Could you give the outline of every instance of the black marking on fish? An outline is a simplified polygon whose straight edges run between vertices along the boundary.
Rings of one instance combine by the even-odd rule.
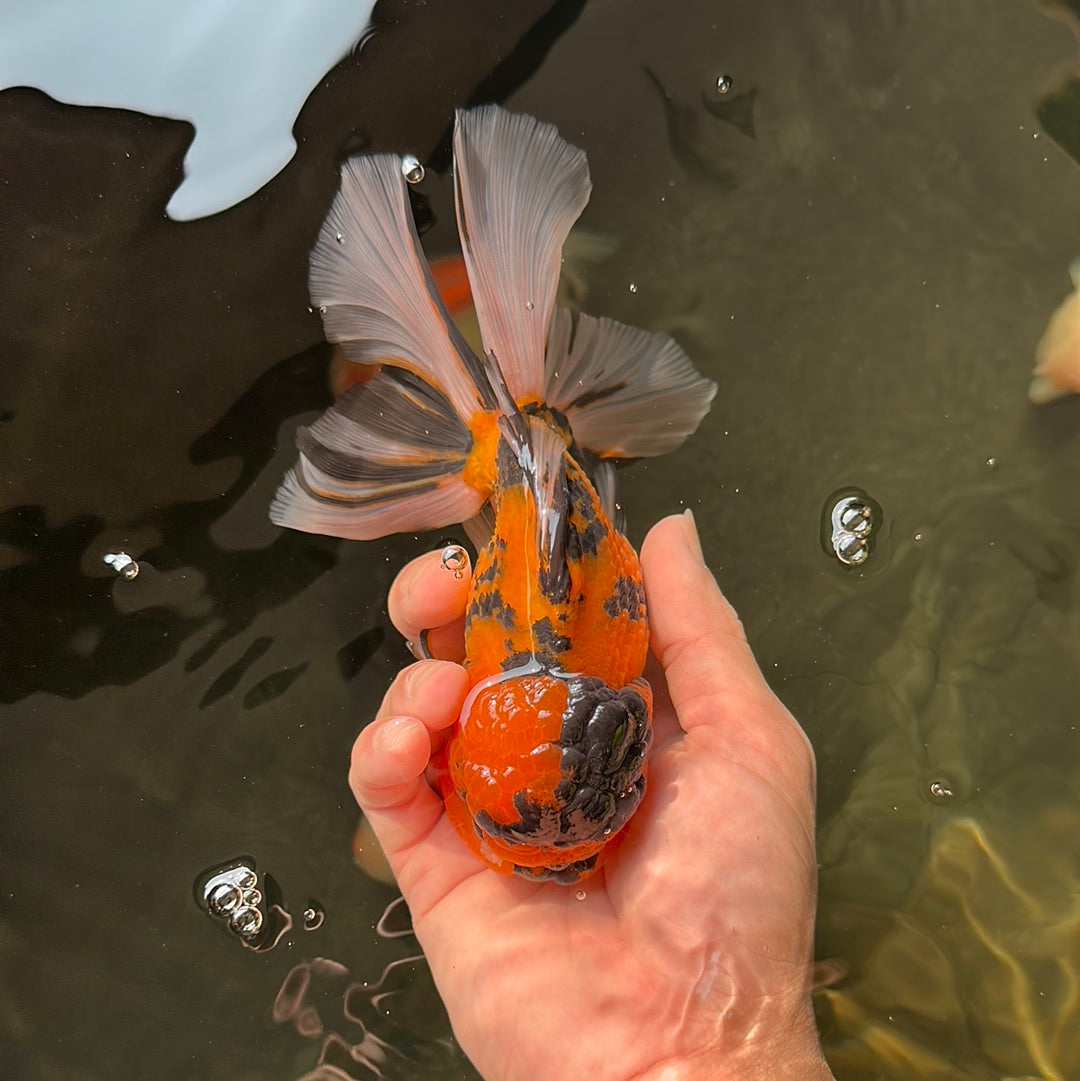
[[[484,570],[474,576],[474,583],[485,583],[492,582],[497,578],[499,571],[498,565],[494,560],[490,560]],[[493,546],[489,545],[489,549]]]
[[[509,638],[504,641],[504,648],[509,653],[500,664],[501,670],[505,672],[524,666],[532,660],[534,655],[529,651],[521,651],[511,652],[513,644]]]
[[[598,853],[584,859],[561,865],[542,867],[529,867],[514,865],[514,872],[520,876],[536,880],[543,880],[552,881],[564,885],[573,884],[590,872],[595,866],[599,855]]]
[[[554,605],[564,604],[569,594],[570,582],[569,559],[570,544],[568,516],[569,500],[564,471],[562,483],[556,485],[553,494],[553,505],[549,508],[538,508],[538,511],[549,514],[554,523],[547,552],[539,567],[538,581],[544,597]]]
[[[356,454],[333,450],[323,445],[308,428],[300,428],[296,436],[296,443],[303,456],[321,470],[336,479],[348,482],[378,484],[395,484],[410,483],[410,491],[420,490],[411,486],[413,479],[441,477],[459,471],[462,463],[460,458],[430,460],[403,465],[399,462],[379,461]],[[389,497],[398,498],[401,493],[395,492]],[[384,492],[377,498],[389,498]],[[368,498],[365,502],[376,501]]]
[[[504,601],[497,588],[475,594],[469,605],[466,617],[470,623],[475,619],[494,619],[507,629],[511,629],[515,626],[516,614],[513,608]]]
[[[645,601],[642,584],[633,577],[625,576],[620,576],[616,581],[613,592],[604,602],[604,611],[610,618],[615,618],[621,614],[625,614],[632,620],[639,620],[643,618]]]
[[[640,803],[645,791],[644,760],[652,736],[647,701],[633,685],[617,691],[595,677],[574,677],[567,679],[568,702],[564,712],[559,741],[561,781],[554,788],[555,806],[541,792],[535,797],[524,791],[514,794],[517,822],[499,823],[481,810],[472,822],[479,837],[487,836],[511,845],[524,844],[551,849],[551,860],[545,867],[514,866],[514,872],[525,877],[572,883],[594,868],[598,855],[566,863],[559,862],[559,851],[608,838],[624,826]],[[520,655],[503,664],[504,669],[523,663]]]
[[[628,383],[624,381],[610,384],[604,387],[584,393],[566,405],[568,409],[579,409],[612,396],[626,387]]]
[[[608,531],[603,523],[594,518],[590,521],[583,522],[573,516],[569,519],[568,542],[568,548],[575,554],[594,556],[598,554],[599,547]]]
[[[559,634],[556,630],[549,617],[546,616],[532,624],[532,633],[536,648],[536,653],[541,662],[549,665],[556,659],[558,654],[563,653],[570,649],[571,640],[568,636]]]
[[[367,506],[399,498],[400,493],[391,488],[377,490],[365,496],[357,496],[353,494],[333,495],[312,488],[304,474],[302,467],[298,467],[295,473],[297,481],[309,496],[318,502],[333,506]],[[440,485],[439,481],[434,479],[423,483],[409,485],[409,494],[413,495],[436,491]]]

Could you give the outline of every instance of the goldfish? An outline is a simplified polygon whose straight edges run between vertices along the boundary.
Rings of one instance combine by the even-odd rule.
[[[616,461],[664,454],[680,446],[705,417],[716,391],[673,338],[573,311],[556,303],[563,243],[592,193],[586,157],[547,123],[491,105],[456,113],[453,145],[455,206],[463,258],[483,348],[475,352],[452,319],[419,242],[398,157],[380,154],[351,158],[311,256],[309,286],[326,331],[351,363],[379,367],[347,390],[319,419],[297,431],[298,459],[270,505],[272,521],[296,529],[362,540],[465,523],[477,546],[465,619],[465,661],[470,690],[435,766],[446,815],[470,851],[497,872],[573,884],[599,868],[644,798],[652,724],[652,692],[643,676],[650,634],[638,555],[623,533],[615,479]]]
[[[1044,404],[1071,393],[1080,392],[1080,258],[1069,267],[1074,289],[1053,314],[1036,348],[1036,361],[1029,389],[1029,399],[1035,404]]]

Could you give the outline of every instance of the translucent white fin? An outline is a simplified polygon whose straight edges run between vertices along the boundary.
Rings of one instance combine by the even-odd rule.
[[[497,360],[511,394],[519,402],[542,397],[544,346],[560,274],[561,248],[570,228],[587,203],[591,187],[585,153],[561,139],[554,126],[491,106],[457,112],[454,140],[455,188],[459,231],[485,350]]]
[[[356,539],[371,539],[396,532],[430,530],[465,521],[478,513],[486,497],[466,484],[460,475],[472,445],[472,436],[442,392],[405,369],[384,368],[367,383],[357,384],[310,426],[297,432],[300,459],[277,492],[269,516],[277,524],[305,531]]]
[[[695,430],[709,408],[718,387],[698,373],[681,347],[665,334],[647,332],[607,319],[590,317],[559,308],[553,318],[548,346],[545,401],[566,415],[577,442],[600,457],[636,458],[661,455],[678,447]]]
[[[465,533],[475,550],[479,551],[490,539],[494,531],[495,518],[493,509],[490,503],[486,503],[476,515],[462,523]]]
[[[385,155],[352,158],[343,167],[341,188],[335,199],[312,252],[309,282],[312,301],[321,309],[327,340],[340,343],[348,359],[355,361],[392,358],[441,388],[461,416],[492,406],[482,366],[453,323],[440,298],[417,236],[399,158]]]
[[[609,520],[618,532],[625,532],[626,522],[625,512],[618,502],[617,472],[615,463],[609,460],[593,459],[585,471],[596,490],[602,506]]]

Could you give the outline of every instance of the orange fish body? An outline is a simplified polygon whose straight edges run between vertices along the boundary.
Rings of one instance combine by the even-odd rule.
[[[648,622],[638,557],[619,529],[614,461],[661,454],[678,447],[706,414],[715,391],[671,338],[569,311],[556,303],[562,245],[590,190],[585,154],[563,141],[553,127],[491,106],[458,113],[454,140],[455,190],[466,282],[447,280],[450,263],[429,266],[417,237],[398,158],[382,155],[351,160],[312,255],[310,292],[322,312],[327,335],[364,374],[311,426],[297,430],[300,458],[277,493],[270,514],[275,523],[359,540],[463,522],[478,546],[464,628],[470,692],[436,766],[448,817],[470,850],[496,871],[569,884],[595,871],[643,799],[650,732],[651,692],[642,675],[648,648]],[[451,314],[471,299],[483,346],[475,352]]]
[[[503,448],[494,495],[494,531],[477,556],[465,624],[466,662],[472,690],[446,748],[440,786],[449,818],[471,849],[496,870],[572,882],[596,869],[601,850],[627,822],[645,790],[645,755],[650,740],[651,690],[641,675],[648,651],[648,624],[639,564],[632,546],[610,521],[595,489],[567,449],[561,457],[566,480],[558,566],[554,570],[509,555],[529,550],[539,530],[539,510],[531,488],[515,482],[521,471]]]

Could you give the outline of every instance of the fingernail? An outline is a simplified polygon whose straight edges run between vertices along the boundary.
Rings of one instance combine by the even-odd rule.
[[[432,665],[426,662],[432,659],[430,655],[423,658],[421,662],[410,666],[406,675],[406,692],[411,697],[417,695],[423,688],[427,682],[438,669],[438,665]]]
[[[411,717],[403,716],[388,719],[384,724],[378,735],[378,741],[380,749],[389,753],[396,753],[408,740],[410,731],[415,722]]]
[[[705,561],[695,520],[692,510],[688,508],[684,511],[684,526],[687,543],[690,549],[696,556],[701,563],[705,565]]]

